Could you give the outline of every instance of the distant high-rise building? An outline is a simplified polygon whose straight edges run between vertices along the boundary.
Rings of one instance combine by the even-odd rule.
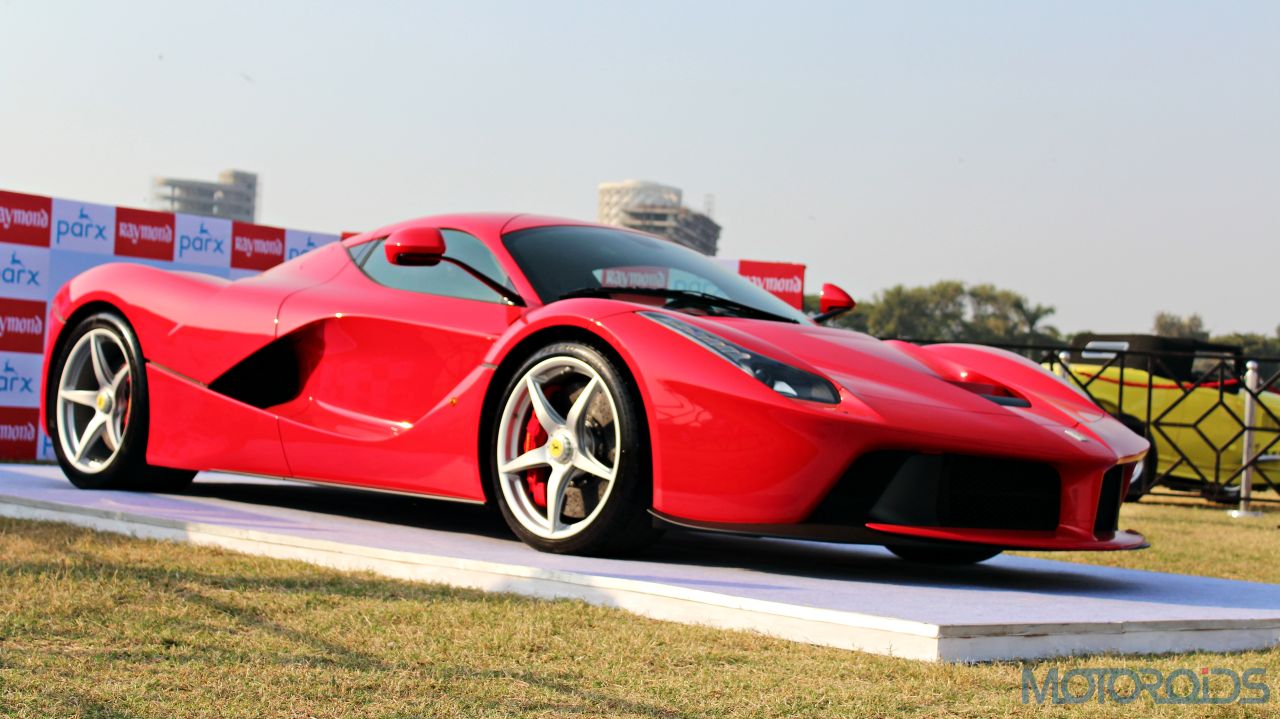
[[[707,215],[683,206],[681,189],[648,181],[627,180],[601,183],[598,189],[598,221],[605,224],[624,227],[662,236],[707,255],[716,255],[721,227]]]
[[[247,222],[255,221],[256,212],[257,174],[236,170],[225,170],[219,173],[217,182],[163,177],[153,178],[153,203],[156,208],[166,211],[225,218]]]

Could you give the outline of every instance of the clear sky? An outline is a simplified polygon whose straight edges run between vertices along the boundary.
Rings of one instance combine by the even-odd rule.
[[[1274,331],[1280,312],[1280,2],[553,2],[83,2],[0,0],[0,187],[108,203],[145,205],[151,175],[210,177],[227,166],[260,173],[262,222],[321,231],[357,230],[439,211],[515,209],[593,219],[598,181],[641,177],[680,186],[695,208],[713,193],[723,256],[807,262],[809,287],[833,280],[861,298],[896,283],[920,284],[946,278],[997,283],[1059,308],[1051,322],[1065,329],[1147,330],[1156,311],[1201,312],[1212,330]]]

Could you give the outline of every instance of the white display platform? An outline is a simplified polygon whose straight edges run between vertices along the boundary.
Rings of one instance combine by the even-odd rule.
[[[975,661],[1037,658],[1100,652],[1139,653],[1260,649],[1280,644],[1280,586],[1109,568],[1006,555],[976,566],[938,569],[901,562],[881,548],[672,532],[650,550],[633,559],[598,559],[537,553],[514,539],[496,514],[484,508],[398,496],[228,475],[202,474],[186,494],[172,495],[74,489],[54,466],[0,465],[0,516],[55,521],[141,537],[181,541],[350,570],[365,570],[392,577],[539,597],[574,598],[659,619],[758,632],[797,641],[931,661]]]

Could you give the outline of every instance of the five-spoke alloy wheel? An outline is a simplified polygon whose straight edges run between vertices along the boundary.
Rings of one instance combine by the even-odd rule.
[[[647,511],[651,495],[649,469],[637,407],[615,363],[591,346],[575,343],[559,343],[535,353],[511,376],[496,416],[492,446],[495,493],[508,524],[526,542],[545,551],[592,554],[620,553],[648,544],[654,533]]]
[[[120,336],[109,328],[95,327],[79,337],[68,353],[59,379],[55,408],[56,433],[67,460],[77,471],[95,475],[110,466],[118,453],[130,417],[131,395],[131,366],[128,353]]]
[[[103,488],[174,489],[190,481],[195,472],[149,466],[145,463],[146,443],[149,421],[145,371],[136,339],[127,323],[114,313],[102,312],[85,318],[67,333],[55,350],[56,361],[50,365],[47,390],[48,425],[57,458],[68,478],[79,488]]]

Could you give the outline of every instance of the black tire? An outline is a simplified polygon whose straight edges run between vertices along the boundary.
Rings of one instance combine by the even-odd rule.
[[[888,549],[900,558],[914,563],[949,566],[958,566],[979,563],[990,559],[1000,554],[1003,550],[989,547],[945,546],[888,545]]]
[[[1129,502],[1137,502],[1151,490],[1159,481],[1159,459],[1158,448],[1153,437],[1149,439],[1150,445],[1150,450],[1143,460],[1142,470],[1140,475],[1131,479],[1124,501]],[[1147,431],[1147,425],[1133,416],[1123,415],[1118,418],[1124,426],[1140,436],[1146,437]]]
[[[1199,490],[1202,498],[1215,503],[1225,505],[1234,505],[1239,503],[1241,490],[1239,484],[1232,486],[1223,485],[1215,483],[1200,483]]]
[[[486,459],[492,493],[505,521],[518,538],[535,549],[547,552],[599,556],[622,555],[636,552],[652,543],[660,533],[649,513],[652,502],[652,482],[651,459],[640,403],[627,375],[609,357],[590,345],[574,342],[560,342],[545,347],[533,354],[509,375],[501,394],[496,397]],[[613,484],[597,514],[581,520],[585,525],[571,536],[560,538],[541,537],[522,524],[509,504],[502,485],[502,475],[498,470],[501,423],[508,401],[521,387],[527,373],[546,360],[563,357],[572,358],[586,364],[597,373],[613,399],[620,438],[615,453],[617,468]]]
[[[49,370],[45,392],[47,412],[47,429],[58,463],[72,484],[83,489],[110,489],[179,491],[190,483],[197,472],[151,466],[145,462],[149,425],[149,399],[145,368],[140,347],[133,331],[121,316],[113,312],[103,311],[87,317],[78,323],[59,343]],[[107,330],[121,342],[129,367],[129,416],[116,451],[97,472],[85,472],[75,466],[67,454],[58,420],[58,389],[72,350],[80,339],[93,330]]]

